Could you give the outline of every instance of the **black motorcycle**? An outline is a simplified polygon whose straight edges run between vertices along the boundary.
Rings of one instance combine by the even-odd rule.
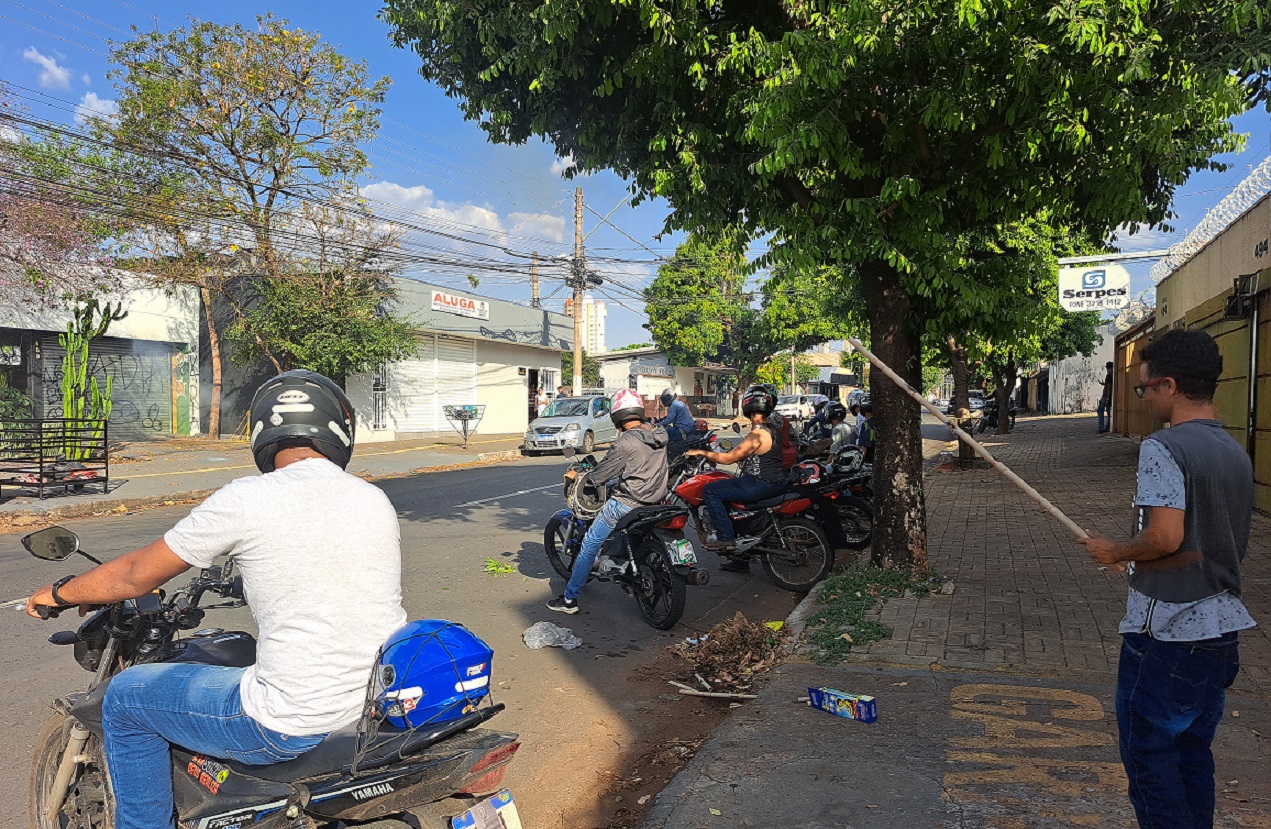
[[[499,790],[507,767],[520,745],[517,735],[476,728],[505,708],[500,704],[482,707],[459,718],[420,728],[395,728],[370,706],[360,722],[332,732],[317,746],[292,761],[269,766],[249,766],[188,751],[175,745],[171,751],[173,788],[179,826],[183,829],[317,829],[376,819],[375,829],[440,829],[454,825],[499,825],[496,811],[508,826],[519,826],[509,793]],[[242,580],[231,565],[206,568],[185,587],[169,596],[159,592],[96,609],[77,629],[53,634],[50,643],[73,646],[76,661],[95,675],[87,691],[60,698],[36,739],[29,809],[31,829],[111,829],[113,811],[102,741],[102,701],[111,678],[133,664],[186,662],[246,668],[255,662],[256,641],[248,632],[205,629],[180,640],[179,632],[197,629],[207,608],[243,606]],[[78,553],[100,564],[81,549],[75,534],[57,526],[25,536],[21,543],[36,557],[58,562]],[[211,594],[228,601],[201,609],[201,599]],[[58,615],[60,608],[38,607],[42,619]]]
[[[655,505],[635,508],[621,519],[603,544],[589,578],[604,582],[613,582],[635,599],[641,615],[650,626],[662,630],[671,629],[682,617],[686,601],[686,584],[705,585],[709,580],[708,572],[697,567],[695,550],[682,531],[688,520],[688,511],[682,507]],[[544,548],[553,568],[563,579],[569,579],[585,535],[607,499],[605,487],[588,481],[585,474],[597,465],[594,456],[588,455],[570,466],[579,475],[575,478],[565,477],[563,490],[568,506],[553,515],[544,529]],[[571,459],[575,453],[567,447],[564,454]]]
[[[998,427],[999,405],[996,397],[986,402],[980,416],[975,424],[974,433],[981,434],[990,429],[995,431]],[[1018,409],[1015,405],[1010,405],[1008,411],[1009,429],[1014,430]]]

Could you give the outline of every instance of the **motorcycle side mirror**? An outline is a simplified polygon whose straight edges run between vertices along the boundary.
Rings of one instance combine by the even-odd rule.
[[[563,448],[562,453],[563,457],[567,459],[572,458],[577,454],[577,450],[571,446]]]
[[[734,422],[731,425],[731,430],[740,435],[741,431],[741,427],[739,423]]]
[[[77,534],[59,526],[54,526],[30,534],[21,539],[22,545],[34,556],[41,559],[51,561],[63,561],[80,551],[80,543]]]
[[[719,446],[722,451],[725,452],[731,451],[734,447],[733,441],[727,439],[719,440]]]

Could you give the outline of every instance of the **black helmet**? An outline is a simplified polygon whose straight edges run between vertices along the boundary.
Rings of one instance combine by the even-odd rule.
[[[329,378],[313,371],[297,369],[285,372],[263,383],[254,395],[250,410],[251,427],[250,443],[256,464],[262,472],[273,472],[275,456],[284,443],[311,444],[314,449],[343,469],[347,466],[353,450],[355,434],[355,409],[342,389]]]
[[[768,416],[772,414],[775,409],[777,400],[776,395],[766,386],[751,386],[744,394],[742,398],[742,413],[748,417],[753,414],[758,413]]]
[[[814,406],[814,411],[819,413],[831,402],[827,399],[823,399],[817,401]]]
[[[668,388],[661,393],[660,398],[662,404],[669,407],[675,400],[676,396],[673,390]]]
[[[638,394],[630,389],[621,389],[612,396],[611,403],[611,420],[615,427],[621,428],[624,423],[633,420],[645,421],[646,417],[644,406]]]
[[[834,401],[830,401],[826,406],[823,413],[827,421],[832,421],[836,419],[846,419],[848,413],[846,407],[840,402]]]

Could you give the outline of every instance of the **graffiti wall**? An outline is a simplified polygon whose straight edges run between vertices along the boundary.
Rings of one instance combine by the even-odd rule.
[[[125,340],[106,337],[93,341],[89,350],[89,373],[104,390],[107,378],[111,378],[113,407],[109,421],[109,434],[112,439],[131,440],[169,436],[180,431],[174,427],[173,368],[173,345],[169,343]],[[40,401],[44,417],[61,417],[65,352],[54,336],[41,340]],[[189,422],[187,417],[184,427],[188,435]]]

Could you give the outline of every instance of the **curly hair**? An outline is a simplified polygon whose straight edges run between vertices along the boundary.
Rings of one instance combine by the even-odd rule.
[[[1213,399],[1218,381],[1223,369],[1223,358],[1216,343],[1209,334],[1197,330],[1174,329],[1169,331],[1142,350],[1141,358],[1147,364],[1149,378],[1170,378],[1174,380],[1180,393],[1192,400],[1208,401]]]

